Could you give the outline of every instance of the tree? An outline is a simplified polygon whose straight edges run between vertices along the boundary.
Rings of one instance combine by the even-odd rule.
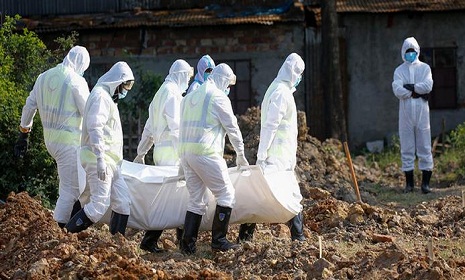
[[[325,106],[325,112],[326,138],[334,138],[343,141],[347,141],[347,126],[342,86],[339,51],[338,30],[338,24],[336,6],[336,0],[320,0],[322,16],[322,84]]]

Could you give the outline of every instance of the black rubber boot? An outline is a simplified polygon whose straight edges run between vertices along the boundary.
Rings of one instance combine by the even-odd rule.
[[[239,234],[237,240],[238,243],[245,241],[252,241],[254,232],[256,227],[256,224],[254,223],[246,223],[240,225]]]
[[[176,245],[177,243],[180,247],[180,245],[182,241],[184,230],[181,228],[176,228]]]
[[[112,212],[109,230],[110,228],[110,233],[114,235],[114,234],[119,233],[123,235],[124,237],[126,228],[128,221],[129,215],[125,215],[117,213],[113,211]]]
[[[300,213],[290,220],[288,224],[290,229],[291,234],[291,238],[292,240],[305,241],[306,239],[303,233],[303,225],[304,227],[303,219],[303,215],[301,211]]]
[[[180,243],[181,250],[184,254],[188,254],[188,255],[196,253],[196,242],[202,218],[202,215],[196,214],[192,212],[188,211],[186,213],[184,225],[184,232],[181,244]]]
[[[163,231],[164,230],[147,230],[140,244],[140,248],[143,250],[153,253],[160,253],[166,251],[163,249],[159,248],[158,244],[157,243]]]
[[[413,192],[414,186],[414,171],[412,170],[410,171],[405,171],[406,182],[406,186],[404,192],[405,193]]]
[[[70,218],[72,218],[78,211],[82,209],[81,205],[79,200],[77,200],[73,205],[73,206]]]
[[[228,231],[228,227],[232,209],[228,207],[224,207],[217,205],[216,208],[215,215],[213,220],[212,229],[212,239],[211,246],[213,250],[226,251],[230,249],[236,249],[240,247],[238,244],[232,243],[227,240],[226,235]]]
[[[65,226],[68,232],[75,233],[80,232],[86,229],[93,224],[93,223],[87,216],[84,211],[84,209],[82,209],[76,213]]]
[[[432,177],[432,171],[428,171],[424,170],[422,172],[422,178],[421,189],[422,193],[426,194],[431,192],[431,190],[429,186],[431,175]]]

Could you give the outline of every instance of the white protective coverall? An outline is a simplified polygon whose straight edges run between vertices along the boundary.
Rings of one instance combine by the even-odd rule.
[[[430,93],[433,86],[432,74],[429,65],[419,60],[420,51],[420,47],[415,38],[410,37],[404,40],[401,50],[401,56],[404,62],[395,69],[393,79],[392,88],[395,95],[399,100],[399,131],[401,151],[402,167],[402,171],[409,171],[414,170],[415,152],[419,159],[419,170],[431,171],[433,168],[433,159],[431,149],[431,137],[429,108],[428,101],[422,98],[412,98],[412,92],[404,88],[404,84],[414,84],[415,92],[421,95]],[[413,48],[417,53],[417,57],[412,63],[405,60],[404,56],[408,48]]]
[[[217,199],[217,205],[233,208],[235,201],[235,190],[229,176],[227,164],[223,157],[226,133],[237,155],[236,163],[238,167],[248,165],[244,155],[244,147],[242,135],[233,112],[231,103],[225,91],[231,84],[235,84],[235,76],[231,68],[225,64],[220,64],[214,68],[212,73],[204,84],[184,97],[181,103],[181,117],[179,150],[183,169],[190,197],[187,207],[187,211],[200,215],[205,214],[208,201],[205,200],[208,187]]]
[[[98,222],[106,212],[110,204],[111,198],[111,209],[115,212],[124,215],[130,215],[130,197],[128,188],[122,176],[120,166],[123,159],[123,135],[119,112],[117,105],[112,99],[113,94],[118,86],[127,81],[134,80],[132,71],[126,62],[116,62],[111,69],[102,76],[92,90],[85,108],[83,123],[82,141],[80,157],[82,165],[86,172],[86,177],[90,192],[90,202],[84,206],[84,211],[87,217],[94,223]],[[106,167],[106,176],[105,180],[99,179],[97,162],[99,158],[104,160]]]
[[[193,68],[184,60],[178,59],[172,65],[164,82],[156,93],[149,107],[149,117],[145,125],[137,150],[138,155],[135,160],[135,162],[144,164],[144,157],[154,144],[153,155],[154,165],[179,165],[179,158],[177,150],[177,146],[179,135],[180,109],[180,105],[182,98],[182,93],[186,91],[189,81],[193,75]]]
[[[54,212],[54,219],[59,223],[67,223],[70,217],[73,205],[79,198],[78,164],[77,157],[81,139],[82,125],[82,119],[86,102],[89,95],[88,85],[82,75],[89,66],[90,62],[90,57],[86,48],[81,46],[75,46],[68,53],[63,62],[39,75],[22,111],[20,127],[28,129],[32,128],[34,117],[38,109],[44,132],[44,139],[47,150],[57,163],[59,182],[59,195]]]
[[[279,171],[290,170],[294,170],[296,163],[297,141],[298,130],[297,125],[297,112],[296,105],[293,94],[296,90],[295,86],[300,82],[301,76],[304,70],[305,66],[304,62],[298,54],[293,53],[288,56],[278,72],[277,76],[268,88],[261,105],[261,121],[260,140],[257,155],[257,164],[263,166],[272,166]]]
[[[187,91],[187,94],[191,92],[199,87],[204,83],[209,74],[205,72],[208,69],[212,69],[215,67],[215,63],[212,58],[208,55],[203,55],[197,64],[197,72],[195,76],[194,80],[189,87]]]

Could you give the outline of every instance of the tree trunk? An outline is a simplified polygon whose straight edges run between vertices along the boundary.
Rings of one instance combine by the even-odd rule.
[[[338,30],[338,24],[336,8],[336,0],[320,0],[322,16],[322,68],[322,87],[325,100],[325,111],[326,137],[338,139],[342,141],[347,141],[347,133],[346,116],[344,108],[344,102],[342,86],[339,51]]]

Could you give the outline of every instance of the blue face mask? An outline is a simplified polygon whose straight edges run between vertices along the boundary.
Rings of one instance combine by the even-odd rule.
[[[124,89],[123,88],[121,93],[118,93],[118,98],[121,99],[125,98],[128,92],[128,91]]]
[[[406,52],[404,56],[405,60],[412,63],[414,60],[415,62],[416,56],[417,58],[417,53],[415,52]]]
[[[207,79],[210,75],[212,73],[209,73],[205,72],[203,77],[204,81],[207,81]]]
[[[230,93],[230,89],[228,86],[228,88],[224,90],[225,94],[228,96]]]
[[[297,87],[301,81],[302,77],[303,76],[299,76],[297,80],[294,85],[294,87]]]

